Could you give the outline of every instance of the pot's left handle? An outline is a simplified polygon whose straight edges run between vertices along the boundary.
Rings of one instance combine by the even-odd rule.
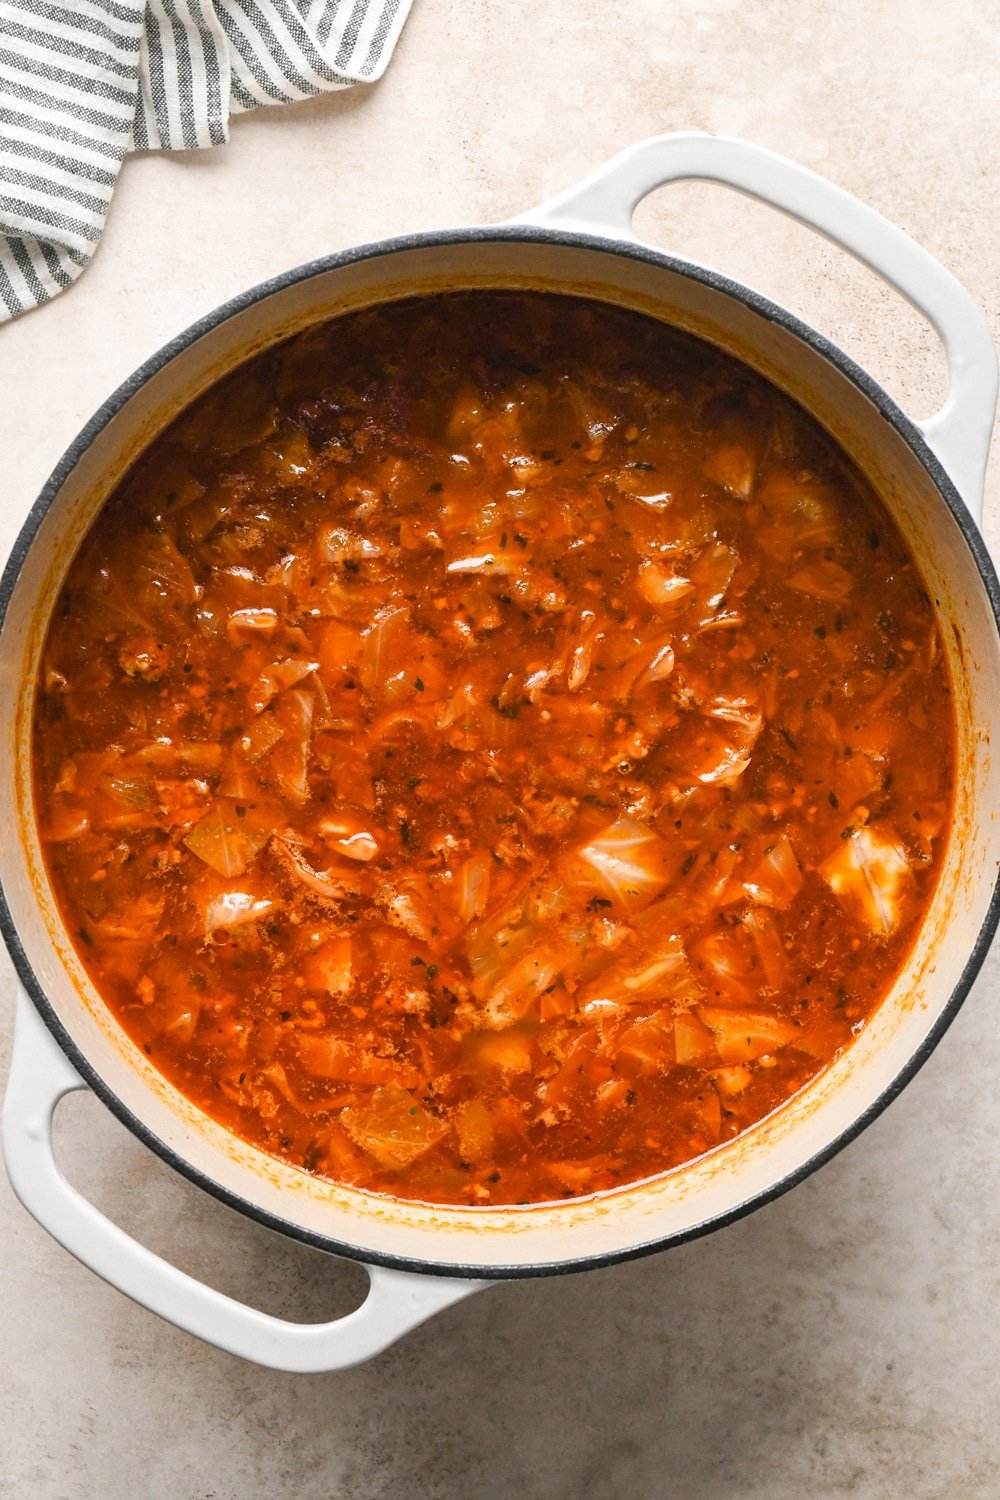
[[[404,1272],[366,1265],[371,1287],[362,1307],[334,1321],[320,1324],[298,1324],[272,1317],[226,1296],[194,1279],[145,1248],[105,1217],[66,1181],[55,1162],[52,1141],[52,1115],[63,1096],[86,1086],[46,1028],[26,993],[18,996],[14,1049],[2,1121],[4,1159],[12,1185],[22,1204],[57,1241],[110,1284],[171,1323],[226,1351],[275,1370],[308,1373],[345,1369],[373,1357],[435,1313],[492,1283]]]

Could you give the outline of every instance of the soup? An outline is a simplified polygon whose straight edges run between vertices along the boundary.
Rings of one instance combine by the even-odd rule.
[[[199,400],[156,439],[103,508],[72,564],[51,621],[34,718],[35,797],[52,883],[82,964],[121,1025],[173,1085],[237,1135],[307,1171],[394,1197],[484,1206],[588,1195],[671,1169],[730,1140],[781,1105],[848,1047],[893,983],[932,896],[948,829],[954,759],[951,693],[932,607],[899,533],[863,477],[811,418],[746,368],[699,341],[622,308],[547,294],[470,292],[421,298],[343,316],[255,358]]]

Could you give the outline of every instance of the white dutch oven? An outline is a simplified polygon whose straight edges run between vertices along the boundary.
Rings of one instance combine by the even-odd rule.
[[[654,138],[630,149],[563,196],[505,226],[407,237],[355,249],[290,272],[223,307],[162,350],[101,409],[64,458],[28,518],[3,579],[0,691],[4,705],[2,763],[13,768],[0,789],[2,921],[22,986],[2,1132],[9,1176],[25,1207],[73,1254],[144,1306],[219,1347],[277,1369],[315,1371],[348,1366],[371,1356],[436,1311],[495,1280],[591,1268],[679,1243],[733,1220],[790,1187],[861,1130],[913,1075],[952,1019],[985,956],[998,918],[1000,767],[990,744],[1000,726],[999,584],[977,528],[997,387],[996,356],[983,317],[955,279],[899,230],[834,186],[777,156],[737,141],[690,134]],[[855,1045],[798,1097],[738,1140],[668,1175],[581,1202],[483,1210],[400,1203],[327,1183],[267,1157],[209,1120],[165,1082],[106,1012],[66,938],[48,881],[34,824],[30,770],[32,693],[46,621],[79,540],[123,472],[156,432],[218,377],[256,351],[339,312],[417,293],[464,287],[524,287],[581,293],[636,309],[698,335],[748,363],[806,407],[867,473],[906,537],[933,597],[954,681],[959,736],[956,814],[937,895],[904,973]],[[809,224],[881,274],[929,319],[946,346],[951,371],[947,404],[931,421],[915,424],[843,353],[775,305],[705,269],[656,252],[636,241],[630,226],[636,203],[661,184],[689,177],[725,183]],[[87,1085],[157,1154],[215,1196],[271,1228],[368,1266],[371,1292],[360,1309],[333,1323],[299,1326],[266,1316],[198,1283],[143,1248],[98,1213],[60,1176],[52,1154],[51,1119],[59,1098]]]

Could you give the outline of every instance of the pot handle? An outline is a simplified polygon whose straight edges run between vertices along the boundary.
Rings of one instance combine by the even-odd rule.
[[[631,222],[638,203],[658,187],[677,180],[698,179],[726,185],[788,214],[847,251],[897,289],[933,327],[945,347],[949,368],[949,389],[943,408],[930,419],[915,424],[954,483],[978,525],[982,522],[984,478],[996,407],[998,378],[997,356],[988,324],[973,299],[957,278],[897,226],[847,192],[809,170],[766,149],[737,139],[692,132],[650,137],[619,154],[575,186],[511,222],[563,228],[636,241]]]
[[[26,994],[19,989],[13,1055],[2,1119],[3,1152],[11,1184],[24,1207],[58,1242],[110,1284],[176,1326],[221,1349],[277,1371],[312,1373],[346,1369],[373,1357],[434,1314],[493,1283],[412,1273],[366,1265],[370,1286],[365,1302],[356,1310],[330,1323],[298,1324],[270,1316],[222,1294],[181,1271],[148,1250],[104,1216],[66,1181],[55,1161],[52,1142],[52,1115],[61,1097],[87,1086],[65,1056]]]

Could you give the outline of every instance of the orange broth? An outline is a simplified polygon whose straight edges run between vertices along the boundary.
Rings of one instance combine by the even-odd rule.
[[[33,726],[37,806],[53,886],[78,953],[110,1010],[172,1084],[239,1136],[311,1172],[398,1197],[477,1206],[549,1200],[612,1188],[675,1167],[739,1134],[781,1104],[849,1045],[893,982],[933,893],[951,809],[954,738],[949,682],[932,607],[900,535],[864,478],[812,419],[740,363],[647,317],[568,296],[475,292],[420,298],[342,317],[255,358],[197,402],[155,440],[102,510],[69,570],[49,631]]]

